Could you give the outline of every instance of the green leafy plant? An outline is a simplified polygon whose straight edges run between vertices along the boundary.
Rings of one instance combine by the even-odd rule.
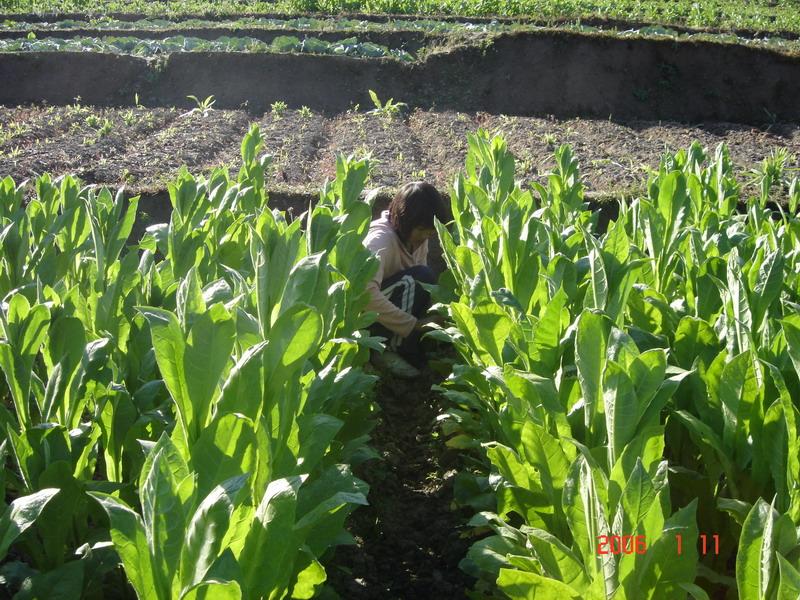
[[[198,113],[205,117],[209,115],[216,101],[213,95],[207,97],[203,100],[199,100],[195,95],[188,95],[186,99],[192,100],[197,106],[184,114],[183,116],[194,115],[192,114]]]
[[[587,211],[577,161],[568,146],[555,150],[555,168],[544,183],[523,191],[515,179],[515,160],[502,139],[481,132],[469,137],[465,172],[457,177],[451,191],[452,225],[436,224],[450,275],[440,283],[441,308],[449,313],[450,325],[428,334],[452,342],[462,359],[440,390],[452,404],[442,421],[448,445],[468,451],[481,467],[462,474],[460,502],[483,510],[471,522],[482,538],[474,544],[461,566],[482,581],[482,591],[496,587],[512,599],[542,595],[579,598],[703,598],[730,593],[753,599],[793,597],[797,587],[800,484],[797,392],[800,388],[800,324],[798,317],[797,216],[791,211],[769,211],[766,199],[783,185],[782,154],[775,154],[763,169],[763,195],[737,213],[739,188],[727,150],[721,146],[710,154],[697,144],[662,159],[644,197],[619,203],[619,216],[601,231],[596,213]]]
[[[372,90],[367,90],[375,108],[367,112],[370,114],[375,114],[387,119],[392,119],[400,115],[403,109],[407,108],[407,104],[402,102],[394,102],[393,98],[390,98],[384,102],[381,101],[376,93]]]
[[[200,179],[183,170],[168,188],[173,211],[168,223],[151,224],[142,238],[131,243],[139,199],[81,184],[74,178],[38,177],[30,201],[23,202],[29,189],[6,178],[0,181],[0,298],[0,368],[3,372],[0,415],[14,465],[8,495],[37,498],[57,488],[34,524],[15,541],[16,556],[25,557],[12,593],[23,585],[39,598],[58,588],[74,597],[97,593],[120,561],[136,593],[143,598],[215,595],[311,597],[325,579],[322,561],[334,546],[347,541],[343,522],[355,507],[366,502],[367,486],[352,474],[350,466],[374,456],[367,447],[375,410],[369,394],[376,378],[361,371],[371,348],[380,347],[364,331],[375,315],[365,314],[366,288],[378,264],[362,242],[373,213],[360,196],[370,168],[368,161],[338,157],[336,179],[325,186],[318,204],[300,219],[269,208],[263,179],[271,161],[257,127],[252,127],[241,143],[242,166],[234,178],[223,167]]]
[[[284,101],[276,101],[271,104],[271,112],[273,119],[278,120],[282,118],[284,114],[288,107]]]

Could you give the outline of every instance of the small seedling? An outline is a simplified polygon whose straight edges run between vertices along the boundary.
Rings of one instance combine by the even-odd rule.
[[[407,104],[402,102],[394,102],[393,98],[390,98],[384,102],[382,102],[373,90],[367,90],[375,107],[375,108],[367,112],[370,114],[377,114],[384,118],[391,119],[399,115],[404,108],[407,108]]]
[[[98,138],[104,137],[111,133],[113,129],[113,123],[108,119],[104,119],[103,125],[98,128],[97,133]]]
[[[310,119],[313,115],[313,113],[311,109],[307,106],[303,105],[300,109],[299,112],[300,116],[304,119]]]
[[[121,117],[126,126],[131,127],[136,121],[136,114],[130,109],[122,113]]]
[[[188,95],[187,99],[194,101],[196,105],[196,107],[185,113],[181,116],[188,116],[199,112],[203,117],[207,117],[216,101],[212,94],[201,101],[195,95]]]
[[[274,119],[277,120],[281,119],[283,115],[287,109],[287,104],[283,101],[277,101],[271,104],[271,113]]]

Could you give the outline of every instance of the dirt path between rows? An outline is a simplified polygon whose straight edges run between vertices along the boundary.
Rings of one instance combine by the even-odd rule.
[[[377,401],[380,406],[379,424],[374,431],[372,445],[383,459],[370,461],[355,472],[370,485],[369,506],[360,508],[352,516],[348,526],[358,545],[340,547],[327,567],[329,582],[342,598],[358,600],[369,599],[464,599],[473,581],[457,567],[466,554],[470,542],[460,537],[470,516],[469,512],[455,512],[450,509],[457,456],[436,434],[435,418],[439,413],[437,396],[431,390],[431,385],[441,380],[427,371],[417,381],[400,381],[385,375],[377,385]]]

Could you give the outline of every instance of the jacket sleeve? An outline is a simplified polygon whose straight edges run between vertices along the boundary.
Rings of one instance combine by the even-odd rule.
[[[379,266],[373,278],[366,286],[370,296],[370,300],[365,310],[378,313],[377,321],[395,334],[405,337],[412,332],[417,322],[416,317],[402,310],[391,302],[380,290],[384,269],[384,262],[388,253],[392,252],[392,240],[388,239],[388,236],[380,234],[367,240],[367,247],[379,258]]]

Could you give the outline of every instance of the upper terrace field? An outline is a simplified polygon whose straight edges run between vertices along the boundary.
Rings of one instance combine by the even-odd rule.
[[[195,13],[206,14],[241,14],[259,12],[358,12],[404,14],[530,17],[551,21],[566,20],[608,19],[629,22],[643,21],[666,24],[713,28],[800,32],[800,3],[796,0],[705,0],[701,2],[686,0],[443,0],[276,0],[272,2],[223,0],[212,3],[196,0],[176,0],[161,2],[150,2],[146,0],[105,0],[101,1],[73,0],[4,0],[0,5],[0,10],[7,13],[77,12],[98,14],[112,12],[170,15]]]
[[[0,598],[22,600],[259,600],[279,598],[547,600],[797,600],[800,596],[800,87],[800,1],[621,0],[160,2],[0,2],[0,472]],[[432,234],[426,265],[441,276],[434,292],[442,327],[425,339],[429,361],[406,381],[380,361],[365,296],[376,258],[364,245],[372,221],[407,181],[433,183],[449,201],[450,225],[429,221],[411,232]],[[429,196],[416,199],[416,208],[439,204]]]

